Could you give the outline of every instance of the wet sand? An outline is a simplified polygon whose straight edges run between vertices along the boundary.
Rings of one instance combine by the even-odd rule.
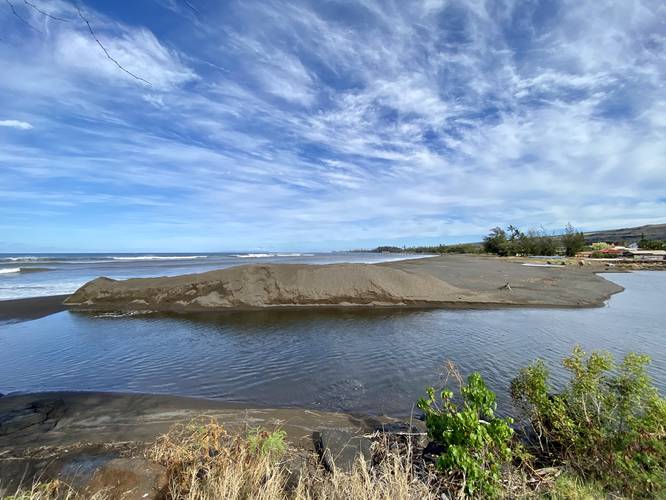
[[[67,295],[59,295],[57,296],[52,296],[7,300],[0,301],[0,324],[4,322],[14,322],[32,320],[47,316],[67,309],[63,302],[67,297]]]
[[[0,449],[13,449],[37,446],[63,446],[79,442],[98,443],[108,443],[134,441],[150,442],[176,424],[202,417],[217,419],[230,429],[242,429],[256,427],[272,428],[279,427],[286,431],[291,443],[306,448],[312,448],[312,432],[324,429],[344,429],[350,432],[361,433],[393,420],[382,417],[353,416],[349,414],[289,408],[249,408],[244,405],[215,400],[163,395],[89,392],[46,392],[21,395],[9,395],[0,398]]]
[[[175,425],[189,422],[195,419],[207,422],[215,418],[231,434],[259,427],[269,430],[279,428],[286,432],[286,440],[299,452],[295,455],[303,457],[315,451],[321,432],[341,433],[346,436],[362,436],[395,421],[387,418],[365,417],[339,413],[297,409],[248,408],[241,405],[203,399],[159,395],[86,392],[50,392],[0,397],[0,496],[12,493],[19,484],[30,485],[34,480],[44,481],[59,479],[76,487],[91,487],[103,467],[121,467],[113,473],[112,481],[104,486],[118,489],[118,480],[125,490],[138,490],[138,494],[120,498],[164,498],[158,494],[142,495],[139,486],[149,491],[157,487],[153,473],[157,469],[158,476],[164,477],[164,468],[145,460],[145,452],[157,438]]]

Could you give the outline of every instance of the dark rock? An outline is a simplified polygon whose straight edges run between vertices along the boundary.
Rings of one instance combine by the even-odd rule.
[[[427,445],[422,452],[423,459],[427,462],[434,463],[441,454],[446,450],[446,446],[431,441]]]
[[[382,433],[387,434],[413,434],[420,433],[419,429],[413,425],[407,423],[401,422],[391,422],[377,427],[375,430]]]
[[[51,400],[42,400],[36,401],[22,408],[16,409],[0,415],[0,436],[3,436],[24,431],[32,431],[36,429],[36,425],[41,431],[46,431],[51,429],[56,425],[58,420],[64,413],[64,402],[58,398]]]
[[[332,429],[314,433],[313,437],[315,448],[319,454],[323,465],[331,472],[338,470],[345,472],[351,472],[360,455],[366,465],[371,457],[370,447],[372,442],[367,438],[344,431]]]
[[[392,451],[401,454],[423,448],[427,443],[427,433],[422,431],[415,426],[402,422],[395,422],[382,425],[375,429],[376,435],[374,440],[380,443]]]

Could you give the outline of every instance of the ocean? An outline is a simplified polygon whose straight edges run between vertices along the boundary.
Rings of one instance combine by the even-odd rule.
[[[115,279],[167,276],[201,272],[250,263],[289,263],[326,264],[343,262],[358,263],[382,262],[427,256],[408,254],[390,254],[359,252],[308,253],[304,252],[255,252],[215,253],[195,252],[191,253],[56,253],[0,254],[0,300],[69,294],[87,282],[97,277],[103,276]]]

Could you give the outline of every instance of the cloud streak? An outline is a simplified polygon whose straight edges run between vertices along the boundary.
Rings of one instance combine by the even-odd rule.
[[[3,113],[35,128],[30,134],[0,133],[0,176],[5,194],[0,205],[7,240],[24,249],[26,245],[111,250],[339,249],[384,243],[423,243],[477,239],[496,223],[557,229],[568,222],[589,229],[662,221],[666,208],[666,96],[666,38],[660,24],[666,13],[658,1],[596,2],[472,2],[454,1],[374,2],[247,1],[218,4],[155,1],[131,10],[83,6],[97,36],[122,66],[152,83],[150,87],[119,70],[100,50],[70,2],[35,2],[37,7],[69,22],[57,22],[27,7],[19,13],[40,32],[23,27],[10,12],[0,12],[0,23],[8,42],[0,45],[0,63],[7,71],[0,83]],[[44,243],[35,238],[44,225],[57,228]],[[79,238],[88,229],[95,232],[95,241]]]
[[[18,129],[23,130],[29,130],[33,128],[31,124],[27,122],[18,120],[0,120],[0,127],[6,127]]]

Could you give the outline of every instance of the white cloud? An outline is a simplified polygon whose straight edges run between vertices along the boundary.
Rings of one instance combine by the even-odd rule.
[[[130,72],[149,82],[155,90],[169,90],[197,78],[196,74],[190,69],[182,64],[177,54],[164,47],[149,30],[125,28],[120,34],[97,34],[102,43],[115,60]],[[111,82],[140,83],[135,78],[119,69],[117,65],[107,58],[97,43],[85,32],[74,30],[63,30],[57,35],[55,47],[55,58],[64,70],[71,70],[96,78],[103,77]]]
[[[14,120],[0,120],[0,127],[7,127],[14,128],[22,130],[28,130],[34,127],[29,123],[24,121]]]
[[[354,246],[353,241],[432,238],[477,237],[499,222],[555,229],[570,221],[588,228],[653,221],[666,211],[664,169],[666,162],[663,82],[665,43],[658,29],[658,2],[631,0],[613,5],[563,3],[560,9],[539,13],[545,24],[536,26],[538,4],[490,3],[450,0],[392,4],[370,0],[348,4],[347,18],[320,2],[251,1],[230,3],[230,12],[204,7],[194,30],[193,15],[169,0],[159,0],[172,16],[182,14],[188,21],[173,30],[124,25],[87,8],[93,26],[110,53],[128,69],[153,83],[152,88],[134,80],[109,61],[66,3],[55,3],[70,23],[47,23],[44,34],[21,32],[21,43],[0,46],[0,64],[7,70],[0,83],[1,94],[14,96],[4,101],[3,113],[27,119],[49,133],[42,143],[24,144],[16,133],[0,149],[0,173],[6,192],[27,193],[6,198],[13,217],[21,217],[21,200],[32,203],[31,211],[55,206],[72,220],[88,204],[113,206],[113,223],[128,231],[150,228],[160,241],[200,241],[201,234],[219,235],[220,248],[252,247],[253,243]]]

